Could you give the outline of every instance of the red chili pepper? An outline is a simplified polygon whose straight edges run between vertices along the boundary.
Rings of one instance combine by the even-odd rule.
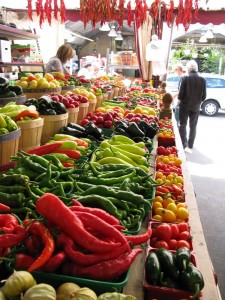
[[[133,249],[130,253],[126,252],[122,254],[115,259],[106,260],[88,267],[83,267],[76,264],[72,265],[71,266],[71,275],[80,277],[79,276],[95,280],[100,280],[109,281],[114,280],[128,270],[131,265],[137,256],[139,254],[143,252],[143,250],[141,249]]]
[[[66,19],[65,15],[66,11],[66,6],[65,8],[64,0],[60,0],[60,11],[61,23],[64,23]]]
[[[19,224],[18,225],[18,221],[16,217],[10,214],[3,214],[1,215],[0,216],[0,231],[6,233],[13,233],[15,229]]]
[[[88,212],[76,211],[73,212],[77,215],[84,225],[84,227],[90,228],[90,229],[98,232],[99,233],[104,235],[104,236],[112,238],[112,240],[119,241],[122,245],[125,244],[127,245],[127,251],[131,250],[124,235],[119,231],[104,220],[97,216],[91,213]]]
[[[58,0],[54,0],[54,17],[57,21],[58,19],[57,20],[58,9]]]
[[[74,199],[72,199],[72,201],[73,205],[77,207],[77,206],[84,207],[78,200]]]
[[[58,141],[59,142],[56,142],[48,144],[43,145],[27,151],[30,154],[35,154],[41,156],[45,154],[53,153],[51,152],[53,151],[62,145],[62,142]]]
[[[27,234],[25,228],[19,225],[16,226],[18,227],[15,227],[12,233],[8,233],[0,235],[0,248],[6,248],[15,246],[19,244],[26,238]]]
[[[31,21],[33,21],[32,16],[32,0],[28,0],[28,16]]]
[[[74,164],[67,162],[62,162],[60,163],[64,166],[62,167],[69,168],[74,167]]]
[[[185,192],[179,187],[175,184],[172,184],[172,185],[174,192],[175,192],[179,194],[181,194]]]
[[[16,122],[25,117],[36,118],[40,117],[39,116],[38,112],[36,111],[25,110],[23,111],[16,116],[15,121]]]
[[[0,204],[0,211],[6,211],[10,210],[10,207],[5,205],[1,203]]]
[[[162,193],[167,194],[170,192],[167,188],[168,187],[159,186],[157,188],[156,186],[156,191],[158,191]]]
[[[35,255],[35,256],[41,251],[42,247],[42,243],[40,239],[37,235],[33,234],[29,236],[28,237],[25,241],[25,244],[28,250],[28,253],[31,255]]]
[[[88,212],[95,215],[96,216],[100,218],[106,222],[111,225],[119,225],[120,223],[120,221],[116,218],[105,211],[101,209],[97,208],[86,207],[82,206],[71,206],[69,207],[72,211],[77,212]]]
[[[105,260],[116,258],[123,253],[127,251],[127,249],[126,245],[123,245],[114,250],[110,252],[104,253],[95,253],[89,254],[81,252],[71,238],[65,235],[66,234],[62,234],[58,237],[57,241],[57,245],[59,246],[63,246],[64,250],[66,254],[67,258],[76,263],[83,266],[87,266],[95,264]]]
[[[44,246],[44,248],[41,254],[28,269],[28,272],[31,272],[40,268],[49,260],[52,255],[52,254],[54,251],[55,245],[54,240],[50,232],[41,222],[35,221],[36,222],[30,224],[28,228],[28,232],[31,233],[38,235],[41,239]]]
[[[131,27],[131,23],[133,22],[133,14],[131,6],[131,2],[130,0],[127,4],[127,16],[128,26]]]
[[[59,252],[52,256],[46,263],[43,267],[43,270],[46,272],[53,273],[57,271],[59,269],[66,258],[66,255],[64,251],[59,251]]]
[[[80,152],[76,150],[66,149],[56,149],[51,152],[53,153],[61,153],[65,154],[69,157],[75,159],[79,159],[81,156]]]
[[[25,270],[31,266],[35,260],[33,257],[26,254],[20,253],[18,253],[14,256],[16,257],[10,258],[4,257],[0,257],[0,260],[12,263],[13,264],[15,269],[21,269]]]
[[[147,242],[150,238],[152,234],[152,229],[150,228],[148,228],[146,233],[141,235],[133,236],[126,236],[127,241],[132,243],[132,245],[140,245]]]
[[[179,0],[179,4],[177,8],[177,12],[176,23],[177,27],[181,22],[182,24],[183,15],[184,13],[183,0]]]
[[[111,243],[103,242],[94,236],[89,233],[84,227],[80,219],[56,196],[50,193],[46,193],[38,199],[36,203],[36,208],[39,214],[40,214],[47,218],[52,223],[57,225],[69,236],[78,244],[84,248],[93,252],[102,253],[112,251],[116,249],[120,244],[118,243]]]

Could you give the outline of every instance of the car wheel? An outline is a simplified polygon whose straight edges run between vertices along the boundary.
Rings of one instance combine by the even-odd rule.
[[[211,117],[216,115],[218,113],[219,107],[218,103],[216,101],[210,100],[205,101],[202,105],[201,110],[202,108],[202,114],[206,116],[211,116]]]

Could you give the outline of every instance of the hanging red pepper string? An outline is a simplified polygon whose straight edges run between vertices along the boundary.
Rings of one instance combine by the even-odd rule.
[[[118,7],[119,11],[119,15],[117,20],[118,22],[118,26],[120,29],[123,25],[123,22],[124,18],[125,10],[124,6],[125,2],[124,0],[119,0],[119,5]]]
[[[66,19],[65,15],[66,9],[65,5],[64,0],[60,0],[60,11],[61,23],[64,23]]]
[[[197,18],[199,7],[199,0],[195,0],[195,3],[194,8],[195,6],[194,16]]]
[[[178,11],[177,14],[176,20],[176,24],[177,26],[182,23],[183,16],[184,12],[183,0],[179,0],[179,3],[177,11]]]
[[[131,27],[131,23],[133,22],[133,13],[131,7],[131,1],[129,1],[127,5],[127,14],[128,26]]]
[[[36,6],[36,13],[38,17],[40,14],[40,9],[41,11],[40,4],[40,0],[37,0],[35,4]],[[29,17],[29,14],[28,15]]]
[[[28,16],[31,21],[33,21],[32,14],[32,0],[28,0]]]
[[[59,11],[58,4],[58,0],[54,0],[54,17],[57,21],[58,9]]]
[[[170,0],[170,7],[167,11],[167,15],[166,19],[168,27],[171,27],[173,21],[174,5],[174,0]]]
[[[40,8],[39,15],[40,13],[39,21],[39,25],[41,29],[42,25],[42,24],[44,20],[44,11],[42,3],[42,0],[39,0],[39,10]]]
[[[52,5],[51,0],[47,0],[46,3],[47,3],[47,7],[46,16],[49,24],[51,27],[52,15]]]
[[[151,4],[150,9],[150,15],[154,18],[156,18],[158,16],[159,10],[160,0],[156,0]]]
[[[187,31],[191,23],[192,17],[192,0],[185,0],[184,10],[183,25],[185,29],[185,31]]]

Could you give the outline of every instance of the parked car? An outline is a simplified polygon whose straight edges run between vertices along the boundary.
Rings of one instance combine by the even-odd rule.
[[[207,86],[207,95],[201,106],[201,111],[203,115],[210,116],[214,116],[218,113],[219,109],[224,110],[225,110],[225,77],[219,75],[209,74],[202,73],[201,75],[205,78]],[[180,78],[179,76],[175,75],[169,75],[166,81],[167,85],[166,90],[171,93],[173,94],[178,92],[178,85]]]

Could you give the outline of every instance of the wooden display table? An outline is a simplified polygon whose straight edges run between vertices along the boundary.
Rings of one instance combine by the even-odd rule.
[[[192,237],[193,237],[192,241],[193,247],[197,262],[198,267],[202,274],[204,279],[205,285],[202,291],[202,295],[201,300],[221,300],[219,289],[216,280],[216,276],[214,272],[206,243],[202,226],[199,215],[198,208],[192,183],[190,175],[187,168],[186,157],[180,138],[177,126],[174,125],[174,129],[176,138],[176,146],[178,150],[178,155],[182,160],[182,169],[184,180],[184,184],[185,196],[188,207],[189,213],[189,223]],[[145,250],[140,255],[138,255],[131,267],[129,278],[127,283],[123,290],[123,294],[129,294],[135,296],[139,300],[145,300],[145,295],[143,287],[144,268],[145,260]],[[146,218],[143,223],[141,229],[140,234],[145,232],[148,225],[148,219]],[[156,140],[154,143],[155,146],[153,151],[152,162],[155,162],[155,157],[156,151],[158,144]],[[175,120],[173,123],[176,124]]]

